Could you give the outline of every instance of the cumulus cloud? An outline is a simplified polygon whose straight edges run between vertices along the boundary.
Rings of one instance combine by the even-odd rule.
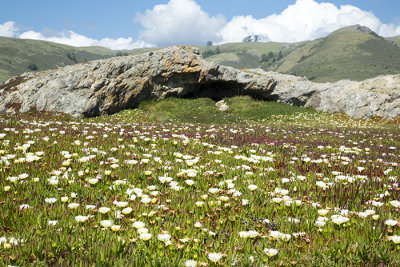
[[[140,39],[145,42],[157,44],[159,46],[166,46],[176,44],[205,44],[207,41],[220,39],[219,32],[226,23],[225,18],[221,15],[211,17],[193,0],[171,0],[166,4],[156,5],[150,10],[146,10],[145,14],[137,13],[134,19],[141,24],[145,29],[140,34]]]
[[[274,14],[261,19],[256,19],[251,16],[239,16],[233,17],[219,32],[220,38],[219,43],[236,42],[240,41],[246,36],[256,34],[262,36],[264,40],[270,40],[280,42],[294,42],[314,39],[325,36],[333,31],[343,27],[358,24],[369,27],[374,31],[383,36],[392,36],[400,34],[400,27],[393,24],[384,24],[372,13],[351,5],[343,5],[338,7],[331,3],[319,3],[313,0],[297,0],[295,4],[288,6],[284,11],[279,14]]]
[[[27,31],[18,36],[19,38],[26,39],[31,39],[48,41],[58,43],[74,46],[101,46],[116,50],[129,49],[138,48],[148,47],[153,46],[142,41],[135,41],[131,38],[119,38],[115,39],[109,38],[104,38],[100,40],[90,38],[72,31],[66,31],[49,36],[39,32],[31,31]]]
[[[3,24],[0,24],[0,36],[7,37],[14,37],[16,32],[18,29],[15,22],[11,21],[8,21]]]
[[[221,15],[211,16],[205,12],[195,0],[171,0],[166,4],[157,5],[143,13],[137,13],[134,20],[142,25],[143,29],[136,40],[130,37],[126,38],[112,38],[94,39],[72,31],[54,32],[43,32],[29,31],[19,34],[18,29],[15,22],[10,21],[0,24],[0,36],[16,37],[30,39],[43,40],[75,46],[102,46],[117,50],[157,46],[161,47],[178,44],[204,44],[208,41],[212,41],[216,44],[242,41],[244,37],[251,35],[259,35],[261,41],[295,42],[320,38],[340,28],[356,24],[367,26],[380,35],[385,36],[391,36],[400,35],[400,22],[389,24],[382,23],[373,13],[362,10],[356,6],[348,5],[337,6],[328,2],[319,3],[315,0],[298,0],[280,13],[269,15],[264,18],[257,19],[250,15],[235,16],[228,21]]]

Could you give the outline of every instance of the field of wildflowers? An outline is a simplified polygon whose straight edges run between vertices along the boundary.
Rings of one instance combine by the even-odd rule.
[[[130,122],[126,116],[118,115],[87,120],[66,119],[62,117],[0,117],[0,265],[56,265],[199,266],[231,265],[242,266],[271,266],[400,265],[400,189],[398,185],[400,173],[400,131],[396,125],[381,127],[371,122],[355,122],[346,126],[344,120],[316,123],[310,126],[300,113],[287,118],[276,116],[261,122],[248,121],[231,124],[216,124],[165,122],[142,122],[138,116]]]

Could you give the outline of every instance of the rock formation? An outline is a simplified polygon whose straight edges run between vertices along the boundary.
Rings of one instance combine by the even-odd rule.
[[[25,112],[33,109],[67,113],[76,117],[89,117],[115,113],[123,109],[134,108],[142,101],[148,99],[160,99],[171,96],[190,98],[199,97],[209,97],[216,100],[237,95],[249,95],[257,99],[282,102],[300,106],[310,107],[329,112],[344,112],[355,118],[365,118],[374,115],[392,118],[400,115],[400,75],[379,77],[361,82],[344,81],[322,84],[313,83],[304,78],[263,71],[258,69],[242,71],[205,61],[200,55],[198,49],[187,46],[173,46],[165,49],[136,56],[117,57],[40,72],[27,76],[18,76],[8,81],[0,87],[0,112],[20,111]]]

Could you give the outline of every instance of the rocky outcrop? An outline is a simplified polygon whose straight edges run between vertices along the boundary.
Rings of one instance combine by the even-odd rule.
[[[209,97],[215,99],[242,94],[248,94],[258,98],[263,98],[264,92],[270,89],[275,85],[274,81],[267,80],[262,76],[257,76],[228,67],[221,66],[204,60],[197,49],[186,46],[177,46],[136,56],[117,57],[109,59],[94,61],[84,64],[79,64],[58,69],[35,73],[34,77],[16,86],[9,87],[10,82],[6,83],[0,91],[0,111],[5,111],[13,107],[18,107],[20,112],[25,112],[32,109],[62,112],[78,117],[91,117],[106,114],[111,114],[127,108],[134,108],[142,101],[148,99],[160,99],[171,96],[188,97]]]
[[[375,116],[392,119],[400,116],[400,74],[396,75],[392,75],[380,76],[359,82],[347,80],[343,80],[333,83],[314,83],[303,77],[299,77],[271,72],[266,72],[258,69],[251,72],[255,74],[261,75],[268,79],[274,79],[276,85],[270,93],[269,100],[281,101],[281,102],[298,106],[311,107],[321,111],[332,113],[345,113],[351,117],[356,118],[368,118]]]
[[[134,108],[142,101],[148,99],[160,99],[171,96],[191,98],[196,97],[209,97],[217,100],[236,95],[249,95],[258,99],[278,101],[295,105],[310,107],[329,112],[344,112],[355,118],[368,117],[374,115],[385,117],[397,117],[400,113],[400,75],[379,77],[361,82],[341,81],[334,83],[321,84],[313,83],[304,78],[257,70],[242,71],[205,61],[196,48],[185,46],[177,46],[136,56],[119,57],[70,66],[54,70],[38,72],[33,75],[11,79],[0,87],[0,112],[24,112],[33,109],[67,113],[77,117],[90,117],[118,112],[123,109]]]

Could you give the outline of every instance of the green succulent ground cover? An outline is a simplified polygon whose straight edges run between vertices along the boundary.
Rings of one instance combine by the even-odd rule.
[[[231,110],[223,113],[216,110],[212,101],[207,99],[182,100],[174,99],[143,103],[138,109],[92,119],[78,120],[66,116],[46,113],[22,114],[12,117],[0,116],[0,265],[37,266],[43,265],[156,266],[311,266],[378,265],[398,266],[400,262],[400,214],[399,165],[400,131],[397,123],[352,120],[342,115],[332,115],[295,107],[256,101],[243,97],[226,99]]]

